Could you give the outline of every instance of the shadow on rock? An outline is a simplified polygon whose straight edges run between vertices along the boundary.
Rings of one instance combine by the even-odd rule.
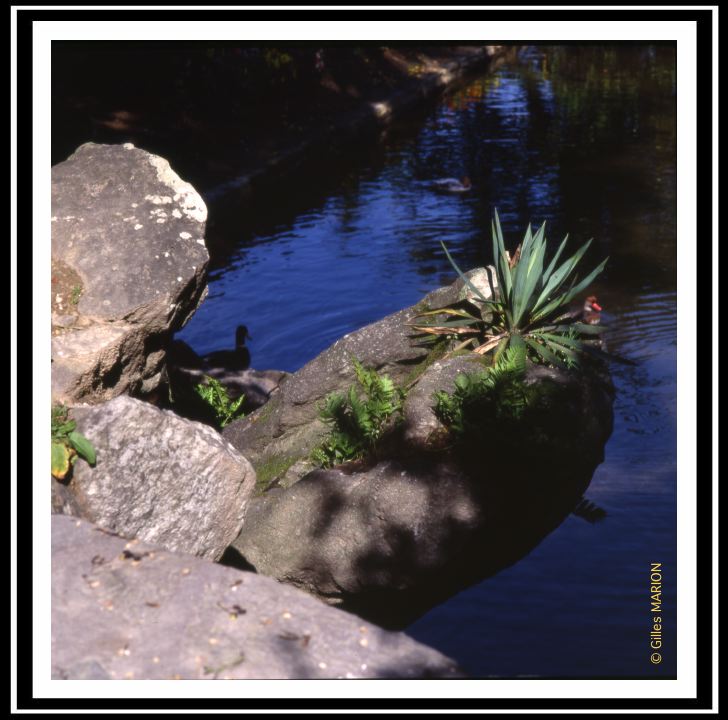
[[[287,490],[273,490],[252,502],[243,530],[233,546],[261,573],[294,584],[338,606],[387,628],[401,628],[455,593],[510,566],[527,554],[564,520],[579,503],[599,459],[594,459],[591,467],[567,467],[545,480],[539,470],[514,463],[493,462],[483,457],[477,468],[444,456],[434,459],[425,466],[385,460],[369,470],[348,474],[339,469],[313,471]]]

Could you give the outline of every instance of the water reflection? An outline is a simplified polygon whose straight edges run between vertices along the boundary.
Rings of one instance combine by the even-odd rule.
[[[604,307],[611,348],[640,362],[637,367],[615,366],[615,430],[587,495],[610,513],[605,521],[594,527],[572,517],[519,564],[435,609],[410,629],[412,634],[460,659],[473,674],[669,674],[675,671],[674,641],[660,668],[644,665],[644,568],[658,556],[671,573],[675,568],[675,431],[676,269],[675,204],[676,86],[674,46],[568,47],[534,47],[521,54],[520,61],[479,79],[446,99],[434,111],[389,130],[378,142],[355,148],[349,155],[320,155],[299,174],[246,205],[234,197],[211,204],[209,240],[214,252],[209,296],[181,336],[202,354],[218,347],[241,322],[251,328],[254,367],[296,370],[340,336],[418,300],[426,292],[454,279],[438,244],[442,239],[464,267],[490,262],[489,222],[495,206],[514,247],[527,222],[546,220],[549,239],[556,244],[569,231],[575,246],[594,236],[588,266],[609,255],[608,267],[594,290]],[[441,195],[430,190],[433,177],[471,177],[474,190],[463,196]],[[532,617],[528,643],[513,643],[523,636],[524,617]],[[674,605],[669,615],[666,648],[674,631]],[[539,618],[534,617],[533,588],[538,588]],[[674,598],[674,587],[667,589],[668,607]]]

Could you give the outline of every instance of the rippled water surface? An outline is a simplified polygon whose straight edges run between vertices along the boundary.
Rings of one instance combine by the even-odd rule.
[[[438,243],[442,239],[465,267],[490,262],[489,222],[496,206],[513,245],[527,223],[545,220],[551,244],[568,232],[576,245],[593,236],[589,265],[609,254],[610,261],[593,289],[605,311],[610,348],[637,361],[635,366],[615,365],[615,425],[604,462],[596,471],[586,497],[607,511],[607,518],[594,525],[572,515],[524,560],[435,608],[408,629],[408,633],[454,657],[474,676],[662,676],[675,674],[676,413],[675,54],[670,47],[578,47],[525,49],[517,60],[473,81],[426,113],[345,154],[323,152],[306,170],[247,205],[228,199],[211,202],[209,241],[214,252],[209,297],[180,335],[200,353],[232,345],[236,324],[250,327],[253,367],[296,370],[342,335],[419,300],[425,292],[455,279]],[[650,664],[649,566],[653,562],[663,562],[665,641],[661,665]],[[470,176],[474,191],[464,196],[438,195],[429,186],[433,177]]]

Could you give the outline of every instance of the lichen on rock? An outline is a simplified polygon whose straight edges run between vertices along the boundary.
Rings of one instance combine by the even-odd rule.
[[[203,242],[207,212],[203,199],[173,172],[167,161],[129,144],[123,146],[86,143],[65,161],[52,168],[52,254],[53,263],[78,278],[79,291],[73,309],[74,323],[57,324],[52,349],[52,388],[55,399],[70,403],[104,401],[122,393],[145,394],[153,391],[161,384],[164,364],[164,348],[171,334],[185,325],[206,294],[206,272],[209,256]],[[159,215],[162,207],[170,209],[166,218]]]

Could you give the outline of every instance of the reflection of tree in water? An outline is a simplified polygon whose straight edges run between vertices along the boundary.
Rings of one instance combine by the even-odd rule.
[[[644,282],[646,277],[670,281],[674,274],[676,102],[676,67],[674,46],[564,46],[526,49],[519,63],[481,80],[451,98],[441,116],[446,138],[434,159],[460,163],[474,181],[478,202],[473,203],[473,219],[486,237],[493,206],[498,207],[506,232],[520,232],[524,222],[548,220],[552,243],[568,231],[577,238],[596,236],[592,256],[611,255],[610,271],[625,283]],[[463,248],[463,264],[480,261],[475,248]]]
[[[553,92],[561,127],[569,126],[569,142],[560,142],[560,179],[564,215],[598,222],[588,233],[598,226],[603,251],[611,254],[610,273],[628,284],[643,284],[651,275],[666,281],[674,275],[676,104],[676,68],[674,47],[648,47],[620,48],[588,47],[575,49],[555,48],[550,54]]]

